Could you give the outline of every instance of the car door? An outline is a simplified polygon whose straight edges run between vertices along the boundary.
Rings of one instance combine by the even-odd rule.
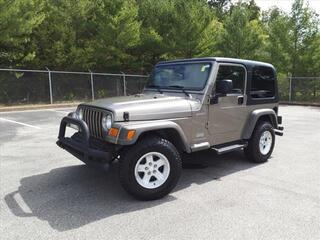
[[[214,101],[210,101],[209,110],[208,128],[211,138],[211,144],[216,145],[230,142],[240,140],[243,128],[246,121],[247,112],[246,109],[246,98],[245,91],[247,75],[246,68],[242,65],[238,64],[220,63],[218,67],[218,71],[216,76],[216,80],[211,95],[214,99]],[[226,94],[220,94],[216,88],[217,82],[223,80],[232,80],[232,84],[233,86],[231,92]]]

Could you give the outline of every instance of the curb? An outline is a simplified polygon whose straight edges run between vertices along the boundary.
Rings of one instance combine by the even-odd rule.
[[[18,111],[33,110],[48,109],[57,108],[72,107],[76,106],[81,103],[80,102],[77,102],[73,103],[69,103],[53,104],[35,105],[30,105],[16,106],[0,107],[0,112],[7,112]]]
[[[33,110],[48,109],[55,108],[74,107],[80,104],[82,102],[76,102],[72,103],[68,103],[54,104],[34,105],[13,106],[4,107],[0,107],[0,112],[7,112],[18,111]],[[281,100],[280,105],[288,105],[301,106],[305,106],[320,107],[320,103],[308,103],[292,102],[288,102],[282,101]]]
[[[320,103],[311,103],[305,102],[307,103],[295,102],[290,102],[280,101],[280,105],[287,105],[302,106],[309,106],[316,107],[320,107]]]

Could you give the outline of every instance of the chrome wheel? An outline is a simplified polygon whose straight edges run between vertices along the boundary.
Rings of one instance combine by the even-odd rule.
[[[168,159],[162,154],[158,152],[149,152],[141,157],[137,162],[135,168],[135,178],[139,185],[145,188],[150,189],[158,188],[165,183],[169,176],[170,170],[170,165]]]
[[[261,136],[260,139],[259,143],[259,147],[261,154],[266,155],[268,154],[272,146],[272,141],[273,141],[271,132],[269,131],[264,131]]]

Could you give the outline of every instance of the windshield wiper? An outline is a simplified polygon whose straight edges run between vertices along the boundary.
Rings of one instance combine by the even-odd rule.
[[[161,87],[157,85],[148,85],[145,87],[150,88],[154,88],[158,90],[161,95],[163,92],[161,89]]]
[[[190,98],[190,94],[186,91],[184,86],[178,85],[171,85],[167,87],[172,88],[181,89],[184,94],[188,97]]]

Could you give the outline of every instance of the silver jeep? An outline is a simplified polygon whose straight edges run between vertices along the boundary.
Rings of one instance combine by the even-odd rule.
[[[278,93],[276,73],[275,68],[270,64],[253,61],[225,58],[197,58],[191,59],[161,62],[156,65],[142,94],[130,96],[108,98],[79,105],[77,110],[62,119],[57,144],[87,164],[98,165],[104,165],[114,160],[119,160],[119,174],[121,183],[125,190],[136,198],[147,200],[160,198],[168,194],[176,185],[181,174],[182,158],[185,154],[208,149],[212,149],[219,154],[242,149],[249,160],[256,163],[266,162],[272,153],[275,142],[275,135],[282,135],[283,127],[281,126],[282,119],[278,114]],[[72,127],[78,130],[70,137],[65,137],[66,126]]]

